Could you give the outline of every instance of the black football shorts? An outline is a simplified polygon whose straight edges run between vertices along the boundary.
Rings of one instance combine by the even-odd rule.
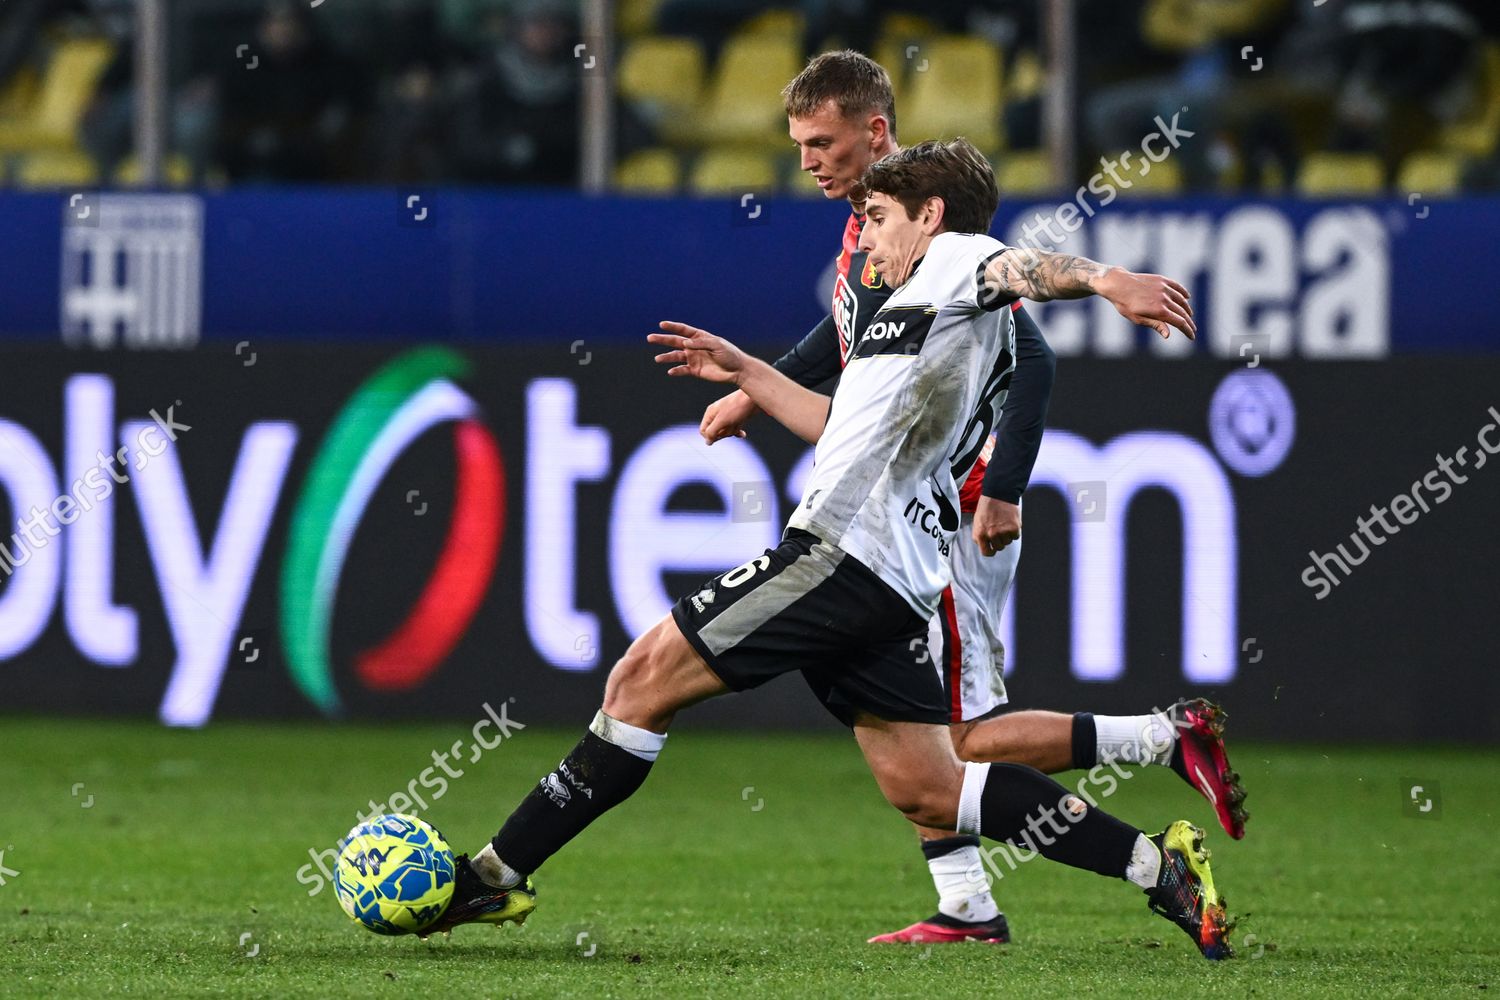
[[[859,710],[885,720],[948,724],[950,715],[940,680],[927,647],[928,623],[893,589],[856,559],[805,531],[789,529],[779,546],[715,578],[674,604],[672,614],[681,631],[714,672],[733,691],[749,690],[789,671],[800,671],[819,700],[845,725],[852,725]]]

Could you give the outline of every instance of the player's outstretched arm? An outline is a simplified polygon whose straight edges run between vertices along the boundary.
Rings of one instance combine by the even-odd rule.
[[[829,314],[796,345],[773,363],[774,367],[800,385],[811,389],[840,374],[840,355],[833,317]],[[700,433],[708,444],[730,436],[745,437],[744,425],[759,409],[741,389],[731,393],[709,405],[700,423]]]
[[[710,381],[736,384],[757,406],[804,440],[815,444],[826,424],[830,398],[798,385],[764,361],[750,357],[729,342],[710,333],[681,323],[665,321],[660,324],[663,333],[647,335],[649,342],[674,349],[656,356],[657,363],[672,365],[667,374],[675,376],[690,375]]]
[[[1174,326],[1191,339],[1195,339],[1196,328],[1187,290],[1179,283],[1162,275],[1133,272],[1074,255],[1013,246],[998,254],[985,269],[985,296],[992,298],[1024,298],[1040,301],[1081,298],[1096,294],[1109,300],[1119,312],[1133,323],[1150,327],[1166,339]]]

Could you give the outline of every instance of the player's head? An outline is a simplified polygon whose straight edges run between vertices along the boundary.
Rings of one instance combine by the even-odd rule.
[[[866,221],[859,244],[882,279],[893,288],[903,283],[934,237],[944,232],[987,233],[1000,199],[989,161],[965,138],[949,140],[929,140],[891,154],[872,165],[860,181],[866,190]]]
[[[894,98],[890,76],[878,63],[856,51],[844,50],[817,55],[782,91],[789,122],[789,132],[801,155],[800,168],[812,175],[827,198],[849,198],[869,165],[896,148]]]

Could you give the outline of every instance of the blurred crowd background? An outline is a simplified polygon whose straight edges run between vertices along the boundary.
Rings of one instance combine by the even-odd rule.
[[[1137,148],[1158,113],[1198,136],[1133,187],[1133,193],[1238,192],[1349,195],[1418,190],[1430,195],[1500,189],[1500,2],[1476,0],[1074,0],[1073,143],[1076,177],[1058,178],[1044,150],[1043,105],[1058,68],[1050,65],[1046,0],[812,0],[776,5],[730,0],[623,0],[613,5],[614,30],[607,47],[585,36],[577,0],[172,0],[168,178],[172,185],[288,183],[578,186],[583,121],[579,102],[593,72],[608,72],[614,121],[610,175],[617,190],[666,193],[776,191],[813,196],[787,137],[778,92],[813,52],[846,45],[871,53],[891,71],[898,92],[898,133],[904,142],[939,135],[967,134],[994,158],[1005,191],[1068,189],[1099,170],[1099,159]],[[0,184],[26,188],[131,183],[140,177],[133,151],[135,3],[124,0],[9,0],[0,7]]]

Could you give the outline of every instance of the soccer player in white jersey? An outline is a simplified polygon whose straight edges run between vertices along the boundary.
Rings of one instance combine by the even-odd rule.
[[[1207,959],[1229,957],[1228,926],[1197,829],[1183,819],[1150,837],[1028,766],[959,762],[949,735],[941,683],[926,658],[927,624],[949,579],[949,552],[958,523],[958,492],[988,434],[1013,365],[1014,323],[1008,306],[1022,285],[1034,283],[987,230],[998,201],[990,166],[969,143],[923,143],[877,162],[865,176],[870,210],[880,217],[860,238],[893,293],[857,345],[831,402],[711,334],[674,322],[647,339],[670,349],[657,357],[676,374],[736,383],[765,411],[817,445],[818,461],[780,545],[706,583],[631,645],[609,674],[602,706],[577,746],[532,789],[484,850],[458,859],[454,896],[433,931],[475,921],[496,924],[524,918],[536,905],[530,874],[594,820],[638,790],[664,746],[675,714],[706,698],[752,688],[789,671],[800,671],[824,705],[850,726],[883,795],[915,824],[990,837],[1142,888],[1151,908],[1186,931]],[[1191,312],[1170,281],[1137,275],[1140,318],[1187,328]]]
[[[960,490],[961,527],[951,547],[952,581],[929,625],[930,660],[942,677],[956,751],[963,760],[1022,763],[1048,773],[1112,763],[1169,767],[1213,805],[1225,830],[1236,839],[1244,835],[1244,791],[1229,763],[1222,736],[1224,712],[1204,699],[1182,699],[1165,712],[1127,716],[1009,709],[1000,622],[1021,554],[1021,500],[1040,447],[1052,385],[1054,358],[1041,332],[1018,301],[1014,305],[1016,364],[996,433]],[[802,166],[827,198],[849,202],[830,313],[774,365],[800,385],[813,389],[838,378],[865,325],[892,293],[858,243],[867,221],[861,177],[873,162],[897,150],[894,97],[886,70],[861,53],[845,50],[816,55],[783,92],[790,133],[800,152]],[[1006,942],[1011,930],[987,883],[970,877],[981,864],[977,837],[919,827],[922,851],[939,897],[935,915],[870,939],[874,943]],[[1083,279],[1107,297],[1125,273],[1092,272],[1075,256],[1037,251],[1031,258],[1031,282],[1049,298],[1058,273],[1071,270],[1074,285]],[[699,427],[708,443],[744,432],[757,407],[738,389],[709,406]]]

